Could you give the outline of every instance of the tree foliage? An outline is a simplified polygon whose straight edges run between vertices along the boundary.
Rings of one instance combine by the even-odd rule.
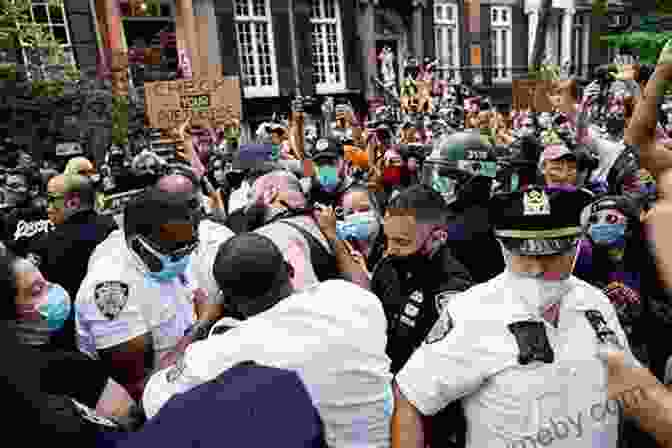
[[[633,51],[638,56],[641,63],[650,64],[655,64],[659,54],[666,42],[672,39],[672,32],[641,32],[613,34],[607,35],[602,38],[610,47],[634,50]]]

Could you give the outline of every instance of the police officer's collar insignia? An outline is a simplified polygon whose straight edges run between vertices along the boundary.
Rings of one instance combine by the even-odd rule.
[[[551,211],[549,199],[544,191],[539,189],[532,189],[524,192],[523,203],[523,213],[525,216],[544,215],[550,215]]]
[[[316,143],[316,147],[317,151],[323,151],[328,148],[329,144],[327,140],[325,139],[321,139]]]
[[[435,303],[438,314],[440,315],[445,308],[447,304],[451,301],[454,296],[460,293],[460,291],[445,291],[440,293],[435,296]]]
[[[425,341],[428,344],[432,344],[440,341],[444,339],[451,331],[454,327],[454,322],[452,317],[447,310],[442,314],[441,314],[428,334]]]
[[[97,284],[94,291],[94,299],[97,306],[100,311],[107,319],[112,320],[117,318],[127,303],[129,292],[129,286],[125,283],[117,281],[109,281]]]
[[[414,291],[410,296],[410,300],[417,303],[422,303],[424,300],[424,296],[422,292],[420,291]]]

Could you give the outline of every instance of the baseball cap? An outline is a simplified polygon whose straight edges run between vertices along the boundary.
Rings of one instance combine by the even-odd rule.
[[[533,185],[515,192],[494,195],[490,201],[490,213],[496,237],[501,240],[505,247],[516,255],[551,255],[564,253],[575,246],[577,238],[582,234],[581,217],[582,209],[592,201],[592,195],[584,190],[557,190]]]
[[[338,159],[344,157],[344,149],[342,143],[336,139],[332,138],[321,138],[316,142],[314,151],[311,159],[315,161],[322,159]]]

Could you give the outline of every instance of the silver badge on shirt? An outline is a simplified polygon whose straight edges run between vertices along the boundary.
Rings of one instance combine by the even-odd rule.
[[[446,337],[454,327],[454,322],[452,317],[447,310],[442,314],[441,314],[432,328],[428,334],[426,338],[426,343],[429,344],[435,343],[440,341]]]
[[[116,319],[126,305],[129,294],[129,286],[125,283],[117,281],[109,281],[97,284],[94,291],[94,299],[98,308],[103,315],[110,320]]]

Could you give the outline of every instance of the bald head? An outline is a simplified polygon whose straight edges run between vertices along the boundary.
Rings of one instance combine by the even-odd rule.
[[[94,166],[91,161],[84,157],[75,157],[68,162],[65,169],[64,174],[77,174],[81,175],[88,176],[95,174]]]
[[[185,175],[181,174],[169,174],[171,175],[164,176],[158,181],[157,186],[160,191],[171,193],[191,193],[195,191],[196,187],[194,181]]]
[[[90,210],[95,207],[95,188],[92,181],[86,176],[75,174],[63,174],[52,177],[49,181],[47,186],[48,194],[48,215],[50,220],[57,225],[62,223],[68,218],[79,211]]]

